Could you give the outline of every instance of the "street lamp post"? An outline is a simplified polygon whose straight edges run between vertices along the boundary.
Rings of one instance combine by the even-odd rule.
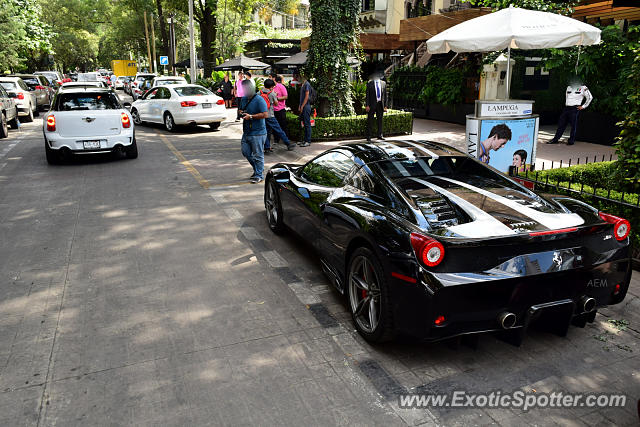
[[[197,76],[197,65],[195,49],[194,31],[193,20],[193,0],[189,0],[189,25],[190,47],[190,80],[192,84],[195,84]]]

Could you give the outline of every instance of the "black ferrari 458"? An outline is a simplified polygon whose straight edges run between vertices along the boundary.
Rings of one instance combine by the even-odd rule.
[[[571,323],[580,326],[593,321],[598,307],[621,302],[627,293],[631,275],[628,221],[599,211],[582,202],[563,196],[541,196],[464,153],[438,143],[407,141],[384,141],[377,143],[348,144],[327,151],[305,164],[277,164],[270,169],[265,180],[265,205],[270,228],[277,233],[290,229],[311,243],[319,255],[323,269],[339,292],[345,294],[357,329],[368,341],[385,341],[400,333],[430,340],[491,331],[508,331],[520,339],[531,323],[549,324],[560,335],[565,335]]]

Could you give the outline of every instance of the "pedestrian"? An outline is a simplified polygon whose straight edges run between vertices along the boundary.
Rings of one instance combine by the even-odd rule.
[[[489,164],[490,160],[490,151],[492,150],[497,151],[504,147],[508,141],[512,139],[512,130],[505,124],[496,124],[491,130],[488,138],[481,142],[479,145],[481,152],[477,159],[486,164]]]
[[[593,97],[588,88],[577,79],[573,79],[566,88],[565,106],[560,116],[557,130],[555,136],[546,144],[557,144],[563,135],[567,125],[571,124],[571,133],[567,145],[574,145],[576,136],[578,117],[580,111],[588,107],[591,102]]]
[[[244,96],[243,87],[242,83],[244,80],[244,75],[242,71],[238,72],[238,77],[235,83],[235,89],[234,94],[236,98],[236,102],[238,107],[236,122],[240,121],[241,116],[240,115],[240,104],[241,100]]]
[[[313,90],[306,76],[299,74],[294,74],[294,79],[301,82],[299,111],[300,113],[300,120],[303,124],[304,128],[304,139],[300,146],[301,147],[306,147],[310,145],[312,133],[311,126],[311,112],[312,94]]]
[[[288,137],[288,128],[286,116],[286,101],[288,98],[288,93],[286,88],[283,83],[283,79],[281,75],[277,75],[275,79],[276,84],[273,91],[277,94],[277,98],[278,102],[274,107],[274,114],[277,121],[284,134]],[[275,142],[278,142],[278,137],[275,137]]]
[[[386,104],[387,100],[386,91],[386,82],[380,80],[379,74],[373,74],[367,85],[365,103],[365,109],[368,114],[366,138],[369,143],[371,140],[371,131],[373,127],[374,119],[374,114],[377,120],[377,138],[380,140],[384,140],[383,131],[383,115],[387,110]]]
[[[271,153],[273,150],[270,145],[270,138],[272,134],[276,140],[281,139],[285,144],[290,152],[295,147],[295,143],[290,142],[286,134],[284,133],[275,117],[275,106],[278,102],[278,96],[274,89],[276,85],[274,81],[270,79],[266,79],[264,82],[264,86],[261,92],[269,99],[268,108],[268,116],[265,122],[267,131],[267,138],[265,144],[265,154]]]
[[[268,117],[268,112],[267,105],[264,99],[256,93],[254,83],[249,80],[243,80],[242,87],[244,97],[239,100],[239,107],[240,115],[243,119],[242,153],[249,162],[253,169],[253,173],[250,179],[250,183],[258,183],[263,180],[264,158],[264,146],[267,132],[266,131],[265,119]]]
[[[233,90],[233,86],[230,80],[228,72],[224,75],[224,79],[221,85],[222,98],[225,102],[225,108],[232,108],[232,100],[233,96],[232,94]]]

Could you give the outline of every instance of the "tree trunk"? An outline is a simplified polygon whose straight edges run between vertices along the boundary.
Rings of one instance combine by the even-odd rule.
[[[202,18],[198,21],[200,29],[200,35],[202,50],[201,58],[203,62],[205,78],[210,77],[215,65],[214,45],[217,31],[216,22],[215,10],[208,4],[202,9]]]
[[[162,46],[162,51],[165,56],[169,56],[169,49],[168,36],[166,19],[164,17],[162,7],[161,0],[156,0],[157,9],[158,13],[158,17],[160,25],[161,36]]]

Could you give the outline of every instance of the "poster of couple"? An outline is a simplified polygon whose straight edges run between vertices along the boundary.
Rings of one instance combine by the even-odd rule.
[[[536,118],[528,118],[524,119],[482,120],[479,137],[480,142],[477,147],[477,159],[505,173],[509,173],[509,167],[514,166],[520,172],[531,170],[534,163],[536,143],[538,131]]]

